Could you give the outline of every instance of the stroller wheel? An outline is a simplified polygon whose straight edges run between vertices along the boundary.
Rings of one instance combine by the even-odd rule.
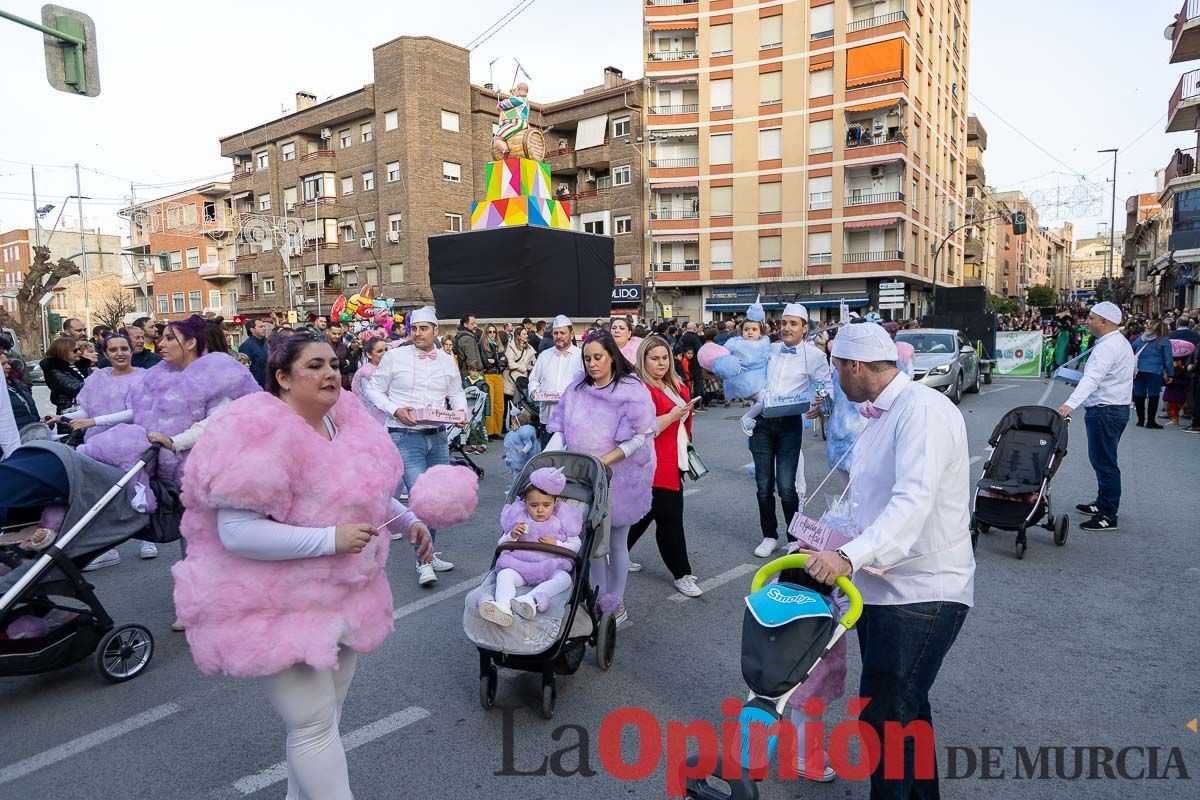
[[[557,693],[556,688],[556,683],[553,678],[543,679],[542,692],[542,706],[541,708],[543,717],[548,720],[552,718],[554,713]]]
[[[597,658],[597,664],[601,670],[607,670],[611,667],[615,650],[617,628],[615,617],[612,613],[605,613],[600,618],[596,640]]]
[[[710,776],[703,778],[686,778],[685,783],[688,798],[699,800],[757,800],[760,796],[757,784],[744,770],[740,770],[736,778],[724,776],[722,765],[725,756],[718,756],[717,764]],[[686,766],[693,769],[698,763],[698,755],[689,753]],[[724,785],[713,786],[712,779]]]
[[[117,683],[129,680],[140,674],[152,658],[154,647],[153,637],[149,630],[143,626],[135,624],[128,624],[115,628],[104,635],[98,645],[96,657],[97,666],[102,676],[112,682]]]
[[[1061,546],[1065,545],[1067,539],[1069,526],[1069,519],[1068,515],[1064,514],[1057,518],[1054,528],[1054,541],[1057,546]]]
[[[480,677],[480,701],[481,705],[485,710],[489,710],[494,707],[498,680],[497,670],[493,669],[486,674]]]

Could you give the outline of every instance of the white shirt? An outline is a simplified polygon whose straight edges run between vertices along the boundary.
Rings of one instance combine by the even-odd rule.
[[[1085,364],[1083,377],[1065,404],[1073,409],[1081,405],[1086,408],[1101,405],[1128,406],[1132,401],[1132,384],[1137,368],[1137,359],[1131,345],[1119,330],[1104,335],[1096,342]]]
[[[420,358],[421,351],[415,346],[393,348],[385,354],[370,380],[361,387],[370,403],[388,415],[388,427],[393,428],[410,428],[395,418],[396,410],[402,408],[427,408],[444,409],[449,404],[450,409],[466,411],[467,405],[460,374],[452,356],[437,348],[433,349],[434,358]],[[416,429],[434,426],[411,426]]]
[[[11,403],[7,386],[0,385],[0,458],[8,456],[21,445],[21,440],[12,410]],[[0,382],[4,381],[4,377],[0,375]]]
[[[539,353],[529,380],[530,395],[540,391],[561,394],[576,380],[584,375],[581,350],[576,345],[572,345],[561,352],[556,348],[550,348]],[[550,404],[545,404],[544,408],[549,408]]]
[[[974,558],[970,538],[970,459],[965,424],[961,413],[944,395],[899,373],[873,403],[883,416],[871,420],[855,445],[851,481],[854,517],[861,533],[841,548],[856,571],[854,581],[866,604],[889,605],[942,601],[973,605]],[[862,570],[863,566],[886,570],[881,576]]]
[[[827,390],[831,382],[831,372],[827,358],[813,345],[806,342],[796,345],[797,353],[793,354],[781,352],[784,346],[782,342],[772,344],[772,352],[768,366],[766,385],[762,399],[770,406],[772,398],[778,399],[810,395],[814,393],[816,389]]]

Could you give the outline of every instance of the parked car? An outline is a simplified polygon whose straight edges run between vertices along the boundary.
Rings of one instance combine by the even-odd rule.
[[[43,372],[37,360],[30,362],[25,360],[20,348],[20,343],[15,331],[11,328],[3,327],[0,331],[0,340],[9,351],[9,361],[24,377],[26,382],[30,384],[37,382],[44,383],[44,377]]]
[[[960,402],[964,391],[975,393],[980,391],[981,380],[980,361],[974,347],[964,334],[957,330],[928,328],[900,331],[895,340],[910,344],[914,350],[914,368],[913,379],[944,392],[956,405]]]

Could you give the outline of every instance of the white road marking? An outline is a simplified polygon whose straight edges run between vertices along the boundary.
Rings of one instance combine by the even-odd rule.
[[[684,497],[691,496],[698,493],[699,489],[694,487],[684,490],[683,495]]]
[[[746,470],[754,466],[754,462],[752,461],[747,464],[744,465],[739,469]]]
[[[486,577],[488,572],[478,576],[464,580],[447,588],[432,593],[427,596],[396,608],[392,614],[395,621],[436,604],[444,599],[470,590],[480,585]]]
[[[387,735],[430,716],[429,710],[414,706],[395,713],[342,736],[343,749],[348,752],[358,747]],[[244,796],[252,794],[274,784],[287,779],[287,761],[276,764],[255,774],[240,779],[233,784],[234,788]]]
[[[1005,384],[1007,385],[993,386],[993,388],[985,389],[981,389],[981,394],[985,395],[1007,390],[1015,388],[1021,384]]]
[[[1042,395],[1037,402],[1036,405],[1044,405],[1051,392],[1055,386],[1054,380],[1049,380],[1046,388]]]
[[[180,711],[181,707],[173,703],[167,703],[155,707],[135,716],[80,737],[8,766],[0,769],[0,784],[8,783],[36,771],[59,762],[165,718]]]
[[[756,572],[762,565],[757,563],[747,563],[735,567],[699,583],[700,588],[706,592],[719,587],[724,584],[750,573]],[[681,603],[693,599],[674,591],[667,599],[673,602]],[[767,563],[764,559],[763,564]]]
[[[980,461],[984,460],[985,456],[975,456],[970,458],[970,465],[973,465]]]

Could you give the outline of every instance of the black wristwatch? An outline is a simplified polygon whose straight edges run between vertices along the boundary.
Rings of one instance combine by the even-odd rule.
[[[843,559],[850,566],[853,572],[854,566],[852,560],[840,549],[835,551],[837,555]]]

